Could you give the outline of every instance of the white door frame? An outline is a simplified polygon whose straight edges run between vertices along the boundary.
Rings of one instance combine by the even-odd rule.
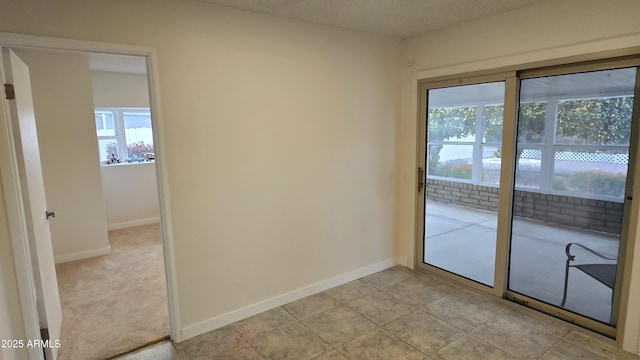
[[[165,165],[164,129],[161,111],[158,75],[157,54],[154,48],[127,45],[35,36],[0,32],[0,46],[11,48],[22,48],[79,52],[91,52],[142,56],[146,58],[150,105],[156,156],[156,169],[158,184],[161,222],[168,301],[168,307],[171,339],[177,342],[181,341],[177,286],[174,245],[169,202],[168,183],[168,176]],[[8,111],[4,104],[0,110],[0,147],[0,166],[10,234],[23,319],[26,335],[30,339],[39,339],[40,337],[34,289],[34,280],[29,251],[23,202],[20,186],[13,134]],[[42,359],[40,349],[29,349],[29,358]],[[4,98],[4,89],[0,89],[0,93]],[[4,73],[1,77],[4,83]]]

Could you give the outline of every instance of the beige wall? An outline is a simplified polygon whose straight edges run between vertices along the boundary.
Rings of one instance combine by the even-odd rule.
[[[154,163],[143,163],[145,164],[122,165],[111,165],[101,166],[102,183],[106,209],[108,228],[113,229],[140,225],[159,221],[160,213],[156,172],[156,167]],[[149,94],[148,83],[146,74],[136,74],[93,71],[91,75],[91,79],[93,91],[93,99],[95,107],[116,107],[149,108]]]
[[[95,126],[93,122],[93,105],[88,55],[27,50],[20,50],[16,52],[30,68],[32,88],[47,201],[48,207],[58,212],[58,216],[50,222],[54,254],[56,262],[63,262],[109,253],[109,248],[107,234],[105,204],[102,192],[102,182],[100,173]]]
[[[156,173],[156,167],[154,163],[106,165],[101,167],[103,190],[107,213],[107,224],[110,229],[115,229],[141,225],[160,221],[160,211],[158,199],[158,191]]]
[[[148,83],[146,74],[119,73],[115,72],[91,71],[91,80],[93,95],[94,107],[118,107],[145,108],[149,108],[149,94]]]
[[[110,1],[100,2],[46,0],[30,2],[2,2],[0,31],[149,46],[157,49],[166,165],[178,284],[180,330],[222,317],[227,313],[394,257],[394,210],[395,128],[398,87],[398,42],[348,31],[211,6],[194,1]]]
[[[414,259],[415,229],[415,183],[417,107],[417,80],[434,77],[495,68],[609,50],[640,46],[640,27],[636,18],[640,11],[640,2],[635,0],[618,0],[605,2],[596,0],[556,0],[546,1],[514,11],[459,25],[405,41],[402,64],[402,111],[397,140],[399,147],[397,156],[403,181],[398,189],[397,236],[402,252],[407,254],[409,259]],[[631,306],[628,318],[629,329],[625,341],[625,350],[640,353],[638,346],[640,314],[634,314],[636,306]],[[633,280],[631,304],[640,302],[640,286]],[[640,276],[639,265],[634,276]]]

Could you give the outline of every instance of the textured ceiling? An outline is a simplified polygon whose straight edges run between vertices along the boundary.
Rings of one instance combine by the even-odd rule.
[[[215,4],[288,18],[351,29],[403,39],[423,34],[459,23],[511,10],[544,0],[196,0],[205,3]]]

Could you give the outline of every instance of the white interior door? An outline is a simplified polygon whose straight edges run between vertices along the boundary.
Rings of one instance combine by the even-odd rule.
[[[13,127],[16,150],[29,242],[36,288],[38,315],[41,329],[47,329],[48,334],[51,344],[44,347],[46,359],[56,359],[58,353],[54,342],[60,339],[62,316],[51,238],[48,220],[45,214],[47,208],[35,119],[29,72],[27,65],[10,49],[2,48],[4,69],[7,83],[13,85],[15,99],[7,100]]]

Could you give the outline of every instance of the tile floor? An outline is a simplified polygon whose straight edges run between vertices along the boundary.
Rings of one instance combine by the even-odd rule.
[[[469,359],[640,359],[633,355],[617,350],[614,342],[505,301],[459,287],[447,281],[400,266],[391,268],[265,312],[177,344],[165,342],[119,358],[120,360],[167,359],[260,359],[327,360],[364,359],[368,360],[413,359],[425,360],[450,359],[460,360]]]

